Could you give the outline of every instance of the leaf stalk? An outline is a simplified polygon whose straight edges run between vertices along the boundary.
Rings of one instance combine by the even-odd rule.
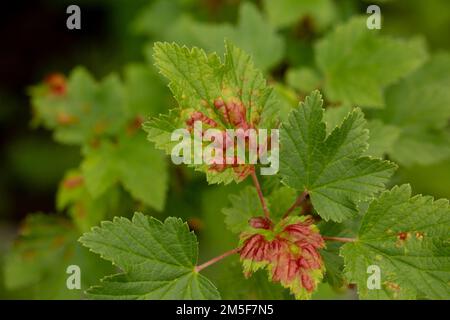
[[[200,265],[195,266],[195,271],[198,272],[199,272],[205,268],[225,258],[240,251],[240,248],[236,248],[231,250],[230,250]]]
[[[256,189],[257,190],[258,196],[262,205],[263,211],[267,219],[270,219],[270,214],[262,192],[261,187],[259,183],[258,179],[254,170],[251,172],[251,176]]]
[[[352,242],[356,242],[356,239],[354,238],[337,237],[327,236],[322,236],[323,239],[326,240],[330,241],[345,242],[345,243]]]

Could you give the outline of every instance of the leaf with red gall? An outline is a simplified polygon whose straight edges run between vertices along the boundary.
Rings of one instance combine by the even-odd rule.
[[[191,132],[193,130],[195,122],[198,121],[202,122],[202,124],[206,125],[213,128],[217,127],[217,123],[216,122],[199,111],[195,111],[188,120],[186,120],[187,129]]]
[[[231,127],[247,129],[252,126],[247,122],[246,116],[247,110],[246,112],[246,107],[239,99],[233,98],[227,100],[229,101],[225,101],[221,98],[217,98],[214,102],[214,106],[218,111],[224,123]]]
[[[262,72],[255,68],[250,55],[226,41],[224,60],[216,54],[206,54],[202,49],[182,47],[175,44],[157,42],[154,46],[154,60],[161,73],[170,81],[169,86],[178,104],[178,108],[171,115],[152,118],[145,124],[145,129],[149,134],[148,139],[170,155],[174,145],[171,138],[173,130],[169,123],[176,123],[176,129],[182,127],[193,133],[200,122],[203,132],[213,128],[214,141],[209,135],[202,143],[207,155],[215,160],[191,164],[195,169],[206,173],[208,184],[219,183],[242,182],[254,169],[260,159],[273,149],[270,142],[262,143],[257,129],[276,129],[280,121],[274,121],[274,115],[278,109],[275,97],[263,76]],[[217,147],[206,142],[215,142],[219,130],[222,135],[222,146]],[[235,129],[233,137],[227,135],[227,129]],[[255,144],[262,145],[260,154]],[[235,146],[232,150],[231,145]]]
[[[270,220],[261,217],[253,218],[249,221],[249,228],[240,235],[240,255],[246,278],[259,269],[266,268],[268,272],[270,281],[280,282],[283,287],[290,289],[297,299],[309,299],[323,277],[325,269],[319,250],[326,246],[316,226],[312,224],[313,220],[309,217],[289,217],[274,225]]]
[[[66,93],[67,87],[67,83],[66,79],[64,75],[59,73],[52,73],[47,76],[44,81],[48,86],[50,90],[50,93],[54,95],[65,95]]]
[[[256,140],[257,136],[249,131],[250,127],[245,120],[245,109],[242,104],[233,103],[231,104],[226,104],[221,100],[216,100],[215,104],[221,110],[223,117],[216,121],[199,111],[192,112],[185,122],[188,131],[200,140],[203,140],[208,129],[214,129],[219,130],[219,135],[206,138],[207,141],[213,143],[211,145],[205,141],[201,141],[203,149],[206,145],[213,146],[215,150],[221,150],[220,155],[214,151],[215,155],[211,158],[211,162],[206,163],[205,169],[211,173],[222,173],[227,170],[231,173],[234,181],[239,182],[243,180],[254,171],[254,164],[246,164],[246,159],[252,151],[255,155],[258,150],[257,141],[253,142],[250,139],[251,134]],[[231,133],[226,130],[230,129],[221,125],[225,123],[232,127],[239,126],[236,132]],[[244,152],[244,157],[238,152],[238,148],[243,148]],[[228,105],[232,106],[229,109]],[[197,131],[198,136],[195,136]]]
[[[252,228],[261,229],[266,229],[268,230],[272,228],[273,226],[273,224],[271,220],[265,217],[254,217],[249,220],[249,224]]]
[[[96,81],[89,72],[82,68],[75,68],[67,78],[61,74],[51,74],[45,78],[43,83],[32,87],[30,91],[32,99],[34,121],[48,129],[53,130],[55,139],[59,142],[70,144],[88,145],[98,138],[110,137],[124,133],[124,129],[128,129],[128,122],[136,116],[128,108],[128,102],[126,103],[124,85],[116,75],[109,75],[101,81]],[[138,122],[134,126],[139,126]]]

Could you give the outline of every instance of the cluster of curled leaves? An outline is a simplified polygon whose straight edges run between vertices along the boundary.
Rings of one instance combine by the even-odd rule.
[[[402,165],[433,163],[450,155],[450,140],[444,129],[449,115],[450,58],[446,53],[428,57],[421,40],[402,41],[379,36],[365,28],[365,19],[354,18],[336,28],[315,44],[315,67],[289,68],[284,84],[269,85],[262,72],[276,65],[283,55],[284,44],[280,36],[265,24],[258,10],[252,4],[243,4],[237,25],[201,25],[185,17],[165,30],[167,39],[176,39],[182,28],[190,34],[189,39],[208,51],[165,42],[155,42],[152,51],[155,65],[167,80],[176,104],[167,112],[171,99],[160,92],[169,92],[165,87],[155,88],[159,76],[146,66],[132,65],[126,68],[124,80],[114,74],[97,83],[84,69],[75,69],[69,77],[53,75],[31,91],[35,122],[51,130],[58,142],[81,147],[81,166],[68,172],[60,186],[57,199],[58,210],[68,212],[69,218],[38,214],[29,216],[22,227],[19,240],[6,260],[5,273],[10,288],[47,283],[38,287],[41,297],[54,297],[54,283],[65,283],[65,265],[76,264],[90,274],[82,280],[87,296],[96,299],[220,299],[220,292],[199,267],[197,237],[181,219],[170,217],[162,221],[141,213],[123,217],[131,209],[154,213],[163,210],[168,186],[167,162],[160,150],[169,155],[177,144],[171,137],[174,130],[182,128],[193,134],[194,122],[201,122],[204,129],[216,129],[229,141],[227,129],[240,129],[244,136],[249,129],[280,129],[279,174],[260,178],[262,188],[245,186],[238,195],[230,195],[230,206],[223,209],[226,227],[236,235],[236,248],[244,277],[253,278],[263,273],[265,280],[285,288],[297,299],[310,299],[323,281],[335,288],[356,284],[360,299],[450,299],[450,210],[448,200],[413,194],[410,185],[388,186],[397,166],[389,158]],[[262,165],[244,164],[234,155],[223,164],[190,164],[194,169],[204,173],[209,184],[226,184],[255,180]],[[282,28],[297,18],[278,11],[274,1],[264,1],[273,25]],[[368,268],[374,265],[381,269],[380,289],[370,290],[367,285]],[[320,27],[328,26],[331,9],[321,1]],[[234,42],[226,41],[223,49],[223,35]],[[331,239],[346,239],[344,243]]]
[[[176,44],[156,43],[154,47],[154,59],[162,74],[170,80],[169,86],[178,104],[169,114],[151,118],[143,125],[149,140],[169,155],[174,145],[171,136],[173,130],[180,127],[191,130],[194,121],[200,121],[205,127],[220,129],[280,128],[280,173],[270,178],[275,186],[265,198],[258,183],[243,190],[241,194],[230,198],[232,207],[224,209],[226,226],[239,235],[237,247],[245,277],[249,277],[260,269],[267,270],[268,280],[287,288],[298,299],[310,299],[321,281],[356,283],[361,298],[448,298],[450,273],[449,243],[450,209],[447,200],[437,200],[424,196],[411,196],[411,189],[407,184],[386,190],[386,185],[396,168],[394,163],[367,154],[369,133],[362,109],[352,109],[334,128],[328,129],[324,116],[323,98],[319,91],[314,91],[290,111],[286,121],[282,123],[277,113],[277,100],[273,91],[253,64],[249,55],[227,41],[223,60],[215,54],[206,55],[202,49],[181,47]],[[163,222],[137,213],[131,221],[125,218],[116,218],[111,222],[105,222],[80,238],[83,244],[120,268],[123,272],[106,278],[87,292],[93,298],[182,299],[216,299],[221,296],[214,285],[200,273],[197,264],[197,238],[179,218],[168,218]],[[255,180],[258,164],[240,168],[233,163],[228,166],[194,165],[195,169],[205,172],[209,183],[239,182],[251,174]],[[367,267],[377,265],[382,271],[381,288],[373,291],[367,288]],[[346,235],[346,245],[330,242],[335,235]],[[344,259],[344,265],[339,265],[339,253]]]

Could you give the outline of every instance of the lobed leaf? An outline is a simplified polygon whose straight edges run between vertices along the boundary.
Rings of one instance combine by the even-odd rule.
[[[340,251],[345,260],[345,273],[350,282],[358,284],[358,291],[361,298],[370,299],[417,299],[421,298],[438,299],[450,299],[449,287],[450,275],[450,248],[449,244],[450,224],[450,209],[448,200],[433,200],[432,197],[418,195],[411,198],[411,186],[403,185],[382,193],[380,197],[372,201],[367,212],[363,218],[356,242],[345,244]],[[369,290],[367,284],[368,275],[367,268],[371,265],[379,266],[381,273],[381,288]]]
[[[198,247],[196,237],[180,219],[169,217],[163,223],[154,218],[145,216],[136,212],[132,220],[117,217],[111,222],[103,222],[100,227],[95,228],[90,232],[83,235],[79,241],[103,258],[112,262],[124,272],[104,278],[99,286],[92,287],[87,293],[91,298],[100,299],[219,299],[220,295],[215,287],[208,279],[196,272],[194,268],[197,261]]]
[[[97,148],[93,148],[88,151],[81,165],[87,188],[90,193],[93,197],[99,197],[107,190],[118,182],[136,199],[157,210],[162,210],[165,204],[166,192],[168,183],[167,164],[162,154],[150,146],[142,135],[135,133],[121,136],[116,143],[111,142],[106,140],[101,142]]]
[[[423,41],[416,39],[405,41],[379,36],[377,30],[371,30],[366,27],[366,17],[356,17],[339,26],[332,32],[319,41],[316,46],[316,57],[317,65],[326,77],[324,90],[327,96],[332,101],[367,107],[383,107],[385,103],[383,95],[383,91],[386,87],[412,72],[424,62],[427,56]]]
[[[386,124],[395,126],[400,129],[400,134],[394,148],[390,152],[393,158],[401,164],[407,166],[415,164],[427,165],[438,162],[450,157],[450,133],[447,126],[450,115],[450,94],[448,89],[450,85],[450,54],[439,54],[434,56],[423,66],[401,82],[388,88],[386,94],[386,108],[375,114]]]
[[[369,199],[377,192],[381,191],[396,167],[393,163],[362,156],[367,149],[368,132],[362,112],[358,109],[352,110],[340,125],[336,127],[327,137],[325,124],[322,120],[323,116],[322,98],[319,92],[315,91],[295,110],[291,113],[288,123],[282,127],[281,134],[280,165],[280,173],[285,184],[300,191],[306,190],[310,195],[312,203],[319,215],[326,220],[340,221],[350,218],[356,214],[357,210],[356,205],[358,201]]]

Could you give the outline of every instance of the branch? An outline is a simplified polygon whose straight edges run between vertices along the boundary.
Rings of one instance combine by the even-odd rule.
[[[251,175],[252,179],[257,191],[258,195],[259,198],[263,208],[264,213],[266,218],[269,219],[270,214],[265,201],[264,198],[258,179],[254,170],[251,173]]]
[[[239,252],[240,250],[240,248],[236,248],[231,250],[230,250],[202,264],[195,267],[195,271],[198,272],[199,272],[203,269],[223,259],[231,255]]]
[[[354,242],[357,240],[354,238],[336,237],[326,236],[322,236],[323,239],[326,240],[330,241],[347,242]]]
[[[302,193],[296,200],[293,204],[285,213],[282,218],[284,219],[285,218],[296,208],[301,205],[308,195],[308,193],[306,190],[302,192]]]

